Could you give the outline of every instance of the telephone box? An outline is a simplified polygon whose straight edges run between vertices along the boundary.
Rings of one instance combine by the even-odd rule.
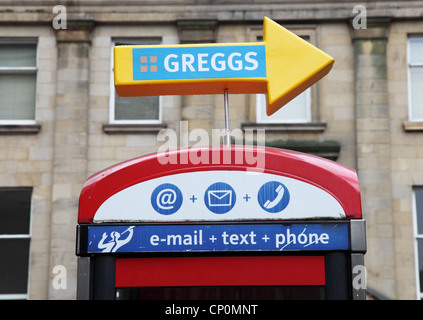
[[[362,218],[360,194],[356,172],[335,162],[303,153],[273,148],[246,146],[212,146],[184,149],[148,155],[114,165],[90,177],[83,186],[80,197],[77,233],[78,278],[77,299],[246,299],[250,300],[309,299],[365,299],[364,256],[366,249],[365,222]]]

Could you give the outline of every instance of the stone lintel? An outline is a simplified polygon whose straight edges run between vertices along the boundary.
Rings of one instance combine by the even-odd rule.
[[[91,31],[94,29],[95,23],[93,20],[68,20],[67,22],[66,29],[57,29],[56,32],[57,38],[57,42],[91,42]]]
[[[389,35],[389,30],[391,21],[391,17],[367,17],[366,29],[354,29],[352,22],[350,23],[351,29],[351,35],[353,40],[359,40],[382,39],[387,39]]]
[[[216,38],[217,20],[213,19],[180,19],[176,21],[179,35],[180,42],[184,44],[193,43],[211,43],[216,42]]]

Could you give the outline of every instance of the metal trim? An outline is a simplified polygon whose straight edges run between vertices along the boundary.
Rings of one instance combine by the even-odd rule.
[[[91,285],[92,281],[91,276],[92,272],[91,271],[92,267],[91,266],[91,257],[78,257],[77,278],[77,292],[76,296],[77,300],[91,300]]]
[[[350,220],[350,238],[351,252],[364,253],[366,253],[367,249],[366,232],[366,221],[363,219],[354,219]]]

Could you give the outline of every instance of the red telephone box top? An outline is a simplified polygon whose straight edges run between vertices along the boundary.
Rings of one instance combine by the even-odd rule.
[[[356,171],[335,162],[307,154],[275,148],[247,146],[206,146],[146,155],[111,166],[89,177],[83,186],[80,197],[78,223],[125,222],[172,222],[195,221],[247,221],[323,219],[358,219],[362,217],[359,185]]]

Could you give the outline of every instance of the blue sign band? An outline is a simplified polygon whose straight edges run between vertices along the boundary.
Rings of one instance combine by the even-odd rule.
[[[196,252],[219,251],[286,251],[349,250],[349,223],[343,223],[309,224],[303,223],[297,224],[246,224],[168,225],[104,226],[88,226],[88,253],[123,252]]]
[[[196,79],[214,79],[237,78],[266,77],[266,68],[265,45],[215,46],[183,47],[143,48],[132,48],[133,70],[133,80],[173,80]]]

